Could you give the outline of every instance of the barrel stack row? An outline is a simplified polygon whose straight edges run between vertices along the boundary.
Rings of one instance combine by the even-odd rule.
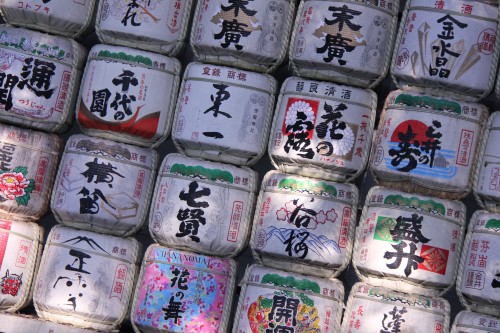
[[[489,2],[408,1],[396,39],[399,2],[300,1],[293,26],[295,1],[232,1],[198,0],[193,17],[190,46],[199,61],[187,65],[180,83],[181,64],[175,57],[181,51],[189,24],[193,1],[75,1],[72,5],[53,0],[43,4],[3,0],[1,10],[6,22],[78,38],[92,27],[95,10],[95,31],[101,43],[87,52],[74,40],[3,25],[0,40],[4,94],[0,121],[58,134],[68,129],[75,117],[83,133],[69,137],[64,148],[56,135],[2,125],[1,175],[4,258],[0,268],[4,309],[13,312],[33,301],[38,315],[49,323],[6,315],[14,333],[19,319],[37,329],[70,331],[54,323],[102,331],[115,330],[128,314],[135,332],[226,332],[232,324],[233,332],[359,332],[409,330],[417,332],[449,332],[451,307],[442,296],[457,280],[457,292],[464,307],[475,312],[460,312],[451,331],[484,332],[498,324],[500,297],[494,296],[500,280],[497,258],[498,215],[484,211],[474,213],[464,242],[467,224],[465,206],[461,201],[473,188],[481,206],[496,210],[495,113],[486,125],[488,109],[477,101],[492,91],[498,60],[498,4]],[[235,317],[230,316],[236,278],[235,259],[248,243],[257,264],[246,269]],[[385,76],[389,68],[399,89],[388,95],[375,132],[377,96],[372,90]],[[361,175],[367,164],[379,185],[368,191],[360,218],[357,214],[360,191],[351,182]],[[48,207],[50,195],[51,210],[59,224],[51,229],[37,270],[43,236],[36,223]],[[289,61],[295,75],[284,80],[275,106],[277,80],[267,73],[277,70],[285,58],[290,33]],[[353,285],[344,311],[344,284],[337,278],[351,261],[360,282]],[[132,237],[147,221],[154,244],[147,248],[140,269],[141,244]],[[258,175],[251,168],[266,152],[277,170],[267,173],[259,187]],[[157,177],[158,147],[170,134],[179,153],[164,156]]]

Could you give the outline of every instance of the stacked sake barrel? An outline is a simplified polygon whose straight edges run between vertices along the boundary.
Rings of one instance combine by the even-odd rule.
[[[34,287],[37,283],[35,274],[39,272],[40,260],[44,238],[44,229],[37,223],[47,211],[63,143],[57,134],[67,130],[72,124],[74,108],[86,54],[85,49],[75,41],[66,37],[54,36],[27,29],[1,25],[1,74],[2,96],[0,104],[1,167],[0,224],[0,272],[1,278],[0,310],[14,312],[31,304]],[[54,33],[61,32],[68,36],[77,37],[89,26],[94,3],[90,1],[81,6],[83,16],[69,20],[65,20],[62,6],[36,4],[28,2],[3,1],[1,10],[7,22],[27,27],[48,27],[49,15],[54,19],[51,23]],[[22,326],[29,331],[42,330],[43,322],[14,316],[2,314],[2,331],[11,331]],[[58,331],[67,330],[59,326]],[[56,324],[49,329],[56,329]],[[74,329],[79,332],[84,330]]]
[[[91,49],[83,76],[82,71],[86,53],[76,42],[68,39],[5,26],[2,34],[4,51],[4,108],[8,116],[2,115],[2,120],[19,125],[60,132],[69,129],[75,114],[84,134],[73,135],[67,139],[55,183],[54,174],[62,144],[54,138],[6,129],[1,132],[12,141],[5,141],[5,158],[6,182],[12,177],[7,209],[9,216],[17,216],[19,208],[11,202],[30,207],[35,203],[46,209],[52,189],[51,207],[54,217],[62,225],[53,227],[49,233],[32,291],[24,292],[19,303],[8,309],[12,311],[28,303],[32,292],[34,306],[41,319],[73,326],[75,331],[99,330],[108,331],[117,329],[129,312],[132,293],[137,276],[141,254],[141,244],[132,237],[144,224],[149,208],[159,155],[151,147],[158,146],[169,135],[172,113],[179,82],[180,62],[167,56],[119,46],[97,45]],[[28,1],[20,3],[3,1],[2,14],[8,23],[78,38],[94,26],[96,9],[101,19],[106,16],[100,12],[109,8],[109,3],[90,1],[75,1],[70,4],[63,1]],[[20,243],[19,248],[5,253],[16,267],[36,267],[32,257],[38,243],[31,245],[14,237],[28,232],[6,223],[4,237]],[[3,282],[6,294],[15,295],[23,284],[23,274],[27,290],[31,284],[32,273],[22,273],[8,267]],[[41,321],[36,323],[25,322],[33,330],[70,330],[69,326],[59,326]],[[17,140],[24,149],[25,166],[10,165]],[[177,24],[187,27],[190,3],[175,11],[184,13]],[[32,210],[25,213],[33,218],[40,218],[43,212]],[[182,46],[182,33],[173,37],[176,47]],[[9,69],[18,71],[19,79]],[[78,95],[81,77],[81,91]]]
[[[493,189],[489,184],[492,165],[481,159],[490,157],[485,151],[485,130],[492,127],[487,125],[488,109],[481,102],[492,90],[498,64],[499,46],[494,37],[498,32],[498,4],[493,2],[434,2],[408,1],[403,14],[391,65],[391,74],[399,90],[391,92],[387,98],[381,115],[370,158],[370,169],[378,184],[385,186],[372,188],[368,195],[357,232],[353,260],[353,264],[360,279],[370,284],[399,291],[417,293],[421,305],[424,297],[441,296],[456,283],[456,290],[463,307],[476,312],[462,312],[455,319],[452,332],[487,332],[498,319],[487,315],[500,316],[499,300],[494,296],[496,258],[492,255],[496,216],[484,211],[475,212],[470,219],[466,218],[465,206],[459,201],[465,199],[473,188],[481,206],[494,206],[487,191]],[[448,330],[449,304],[441,299],[440,309],[432,310],[434,314],[441,312],[445,317],[422,324],[427,332]],[[399,305],[389,314],[397,317],[406,319],[406,306]],[[348,310],[355,312],[355,305],[348,303]],[[482,188],[482,194],[478,195],[478,187]],[[373,256],[381,258],[378,264]],[[468,228],[464,243],[463,237]]]
[[[458,315],[451,332],[487,332],[498,325],[498,297],[494,296],[500,280],[495,254],[500,217],[496,216],[495,119],[485,126],[488,109],[477,101],[491,91],[498,55],[496,40],[498,9],[494,3],[408,1],[397,40],[398,1],[303,1],[283,0],[214,0],[182,1],[136,0],[14,1],[4,0],[0,7],[7,23],[79,39],[92,46],[83,72],[86,53],[76,42],[19,28],[3,27],[0,43],[6,64],[0,70],[0,86],[7,92],[0,99],[0,121],[58,134],[77,124],[83,134],[65,135],[66,147],[55,135],[0,125],[1,150],[0,247],[7,243],[0,265],[0,308],[13,312],[29,304],[32,296],[39,319],[0,313],[8,325],[0,329],[12,332],[23,325],[32,332],[81,332],[117,330],[143,332],[313,332],[449,332],[450,304],[443,298],[457,279],[457,294],[466,310]],[[389,93],[375,134],[378,86],[387,74],[394,49],[391,72],[400,90]],[[467,223],[464,199],[472,188],[485,211],[475,212],[460,256]],[[58,223],[45,239],[36,222],[47,210],[50,192],[52,215]],[[191,57],[183,49],[192,16],[190,47],[197,61],[187,64],[181,81],[182,65]],[[237,280],[236,260],[244,272],[238,303],[234,301]],[[101,45],[82,38],[94,27]],[[379,186],[368,189],[370,176],[364,173],[366,164]],[[352,258],[354,273],[361,282],[355,284],[347,271]],[[276,169],[263,174],[261,164],[269,162]],[[482,139],[486,126],[493,140]],[[278,77],[283,82],[277,100]],[[40,262],[42,239],[47,241]],[[290,74],[284,61],[288,54]],[[141,245],[153,242],[144,252]],[[360,217],[358,205],[365,201]],[[245,269],[244,262],[256,262]]]

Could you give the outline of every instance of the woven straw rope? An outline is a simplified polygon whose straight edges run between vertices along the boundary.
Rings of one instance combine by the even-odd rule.
[[[492,62],[492,66],[489,74],[488,83],[488,88],[482,93],[476,94],[470,93],[468,89],[463,89],[451,88],[438,81],[435,81],[436,86],[429,87],[423,86],[418,87],[412,86],[415,88],[427,94],[436,94],[436,89],[441,90],[437,93],[442,93],[450,96],[450,90],[452,90],[454,95],[463,100],[470,101],[477,101],[487,96],[493,88],[495,81],[500,53],[500,40],[498,37],[495,43]],[[404,80],[399,80],[398,77],[393,74],[397,59],[398,47],[394,47],[391,66],[391,77],[396,86],[401,89],[407,84]],[[399,46],[404,30],[404,23],[406,21],[408,14],[411,9],[411,1],[407,1],[403,12],[398,34],[396,38],[397,42],[396,46]],[[497,17],[497,23],[496,36],[499,36],[500,32],[500,9],[496,8],[498,12]],[[449,11],[443,11],[443,13],[449,13]],[[468,93],[468,96],[464,96],[464,93]]]
[[[42,319],[64,324],[71,324],[79,327],[100,330],[115,330],[126,317],[130,298],[134,285],[135,278],[137,271],[137,263],[140,245],[134,238],[127,238],[131,246],[126,249],[134,254],[130,263],[130,271],[128,274],[127,280],[124,284],[123,297],[121,301],[121,315],[116,321],[110,322],[91,320],[86,316],[74,312],[56,311],[40,304],[37,295],[38,287],[41,283],[42,273],[48,274],[43,268],[47,268],[48,252],[48,247],[53,245],[51,241],[47,241],[45,246],[40,264],[41,269],[37,274],[36,280],[34,286],[34,294],[33,303],[38,316]],[[61,226],[53,226],[48,236],[48,240],[52,239],[52,234],[57,231],[60,230]],[[107,237],[117,238],[114,236],[102,236]],[[63,228],[71,229],[72,228],[62,227]],[[59,244],[54,245],[59,247]]]
[[[351,203],[345,203],[346,205],[350,205],[352,211],[349,223],[349,227],[345,252],[341,265],[337,268],[325,268],[298,261],[291,262],[286,260],[282,260],[274,259],[258,253],[256,249],[257,228],[260,218],[260,210],[263,204],[265,196],[267,192],[265,189],[268,181],[273,175],[278,174],[283,172],[275,170],[267,173],[264,177],[259,195],[257,200],[256,209],[253,219],[251,236],[250,241],[250,248],[253,256],[257,262],[263,265],[279,269],[295,272],[301,274],[310,274],[310,270],[314,269],[317,275],[320,275],[327,278],[335,278],[345,269],[351,260],[352,250],[352,241],[354,237],[355,229],[357,218],[356,216],[358,199],[359,195],[356,186],[352,184],[342,184],[349,187],[350,187],[353,194]]]
[[[352,76],[350,72],[344,71],[340,68],[332,66],[332,69],[327,71],[327,73],[323,73],[324,70],[313,69],[315,64],[311,62],[310,67],[303,67],[298,65],[294,60],[294,56],[293,54],[295,42],[298,34],[299,26],[305,4],[307,0],[301,0],[293,29],[292,36],[290,43],[289,54],[290,64],[294,72],[299,76],[308,77],[320,80],[330,80],[334,79],[334,81],[350,85],[366,88],[373,88],[379,84],[385,77],[388,71],[391,57],[389,55],[391,50],[394,46],[395,36],[397,29],[399,6],[399,1],[395,1],[392,11],[392,15],[391,26],[389,34],[388,44],[386,48],[385,59],[381,74],[374,80],[369,80],[363,79],[363,74],[355,74],[358,76]],[[356,4],[367,7],[369,9],[378,10],[375,6],[360,2]],[[346,75],[346,77],[337,77],[335,73]],[[322,0],[329,2],[334,2],[330,0]],[[351,1],[344,1],[347,3],[351,3]],[[335,2],[345,2],[340,0]]]
[[[359,226],[356,231],[353,259],[352,264],[356,274],[361,281],[374,285],[378,285],[384,288],[389,288],[403,292],[409,292],[413,287],[420,294],[431,297],[442,296],[453,286],[458,273],[458,265],[460,256],[457,256],[455,262],[450,264],[455,264],[455,271],[452,278],[452,282],[447,286],[443,288],[436,286],[426,286],[422,283],[417,282],[405,279],[403,276],[399,277],[395,276],[387,276],[382,272],[378,275],[368,272],[361,272],[358,266],[358,254],[362,245],[360,241],[363,236],[363,230]],[[464,203],[458,202],[460,206],[462,214],[459,222],[460,228],[459,238],[461,245],[465,232],[466,218],[465,213],[466,209]],[[383,205],[378,209],[388,209],[409,212],[414,212],[416,210],[404,207],[388,205]],[[366,203],[362,210],[362,214],[359,220],[360,224],[368,218],[368,210],[374,206]],[[380,186],[373,186],[365,198],[370,198],[375,192],[386,189]],[[428,216],[433,216],[429,214],[423,213]]]
[[[66,221],[60,216],[58,210],[52,208],[52,212],[56,221],[60,224],[67,226],[116,236],[123,237],[128,237],[136,233],[144,224],[149,211],[148,206],[150,204],[145,204],[143,208],[140,216],[135,219],[139,222],[132,228],[128,231],[122,231],[94,225],[91,221],[80,221],[74,220]],[[144,199],[144,203],[149,203],[151,199],[153,191],[153,186],[156,179],[156,168],[158,164],[159,154],[154,150],[150,150],[152,153],[152,160],[150,170],[151,174],[145,188],[147,189]],[[50,203],[51,207],[56,207],[56,194],[64,171],[60,168],[56,177],[54,190],[52,192]],[[68,141],[61,160],[61,165],[67,153],[82,156],[76,151],[70,151],[67,146],[72,143]],[[105,159],[109,161],[113,161],[117,162],[117,160],[108,157],[100,156],[101,159]],[[126,164],[126,161],[118,161],[121,163]]]
[[[226,257],[233,257],[239,254],[246,246],[248,242],[249,232],[251,225],[251,220],[255,207],[255,193],[257,186],[256,182],[258,178],[256,172],[247,167],[238,167],[248,172],[249,190],[242,221],[238,230],[238,237],[243,236],[246,238],[242,241],[240,246],[230,253],[217,253],[212,249],[205,249],[195,246],[191,247],[186,245],[171,243],[159,237],[152,229],[152,225],[155,214],[155,210],[154,206],[158,196],[163,178],[173,177],[173,175],[163,173],[166,163],[172,163],[171,158],[184,157],[182,154],[173,153],[166,156],[163,160],[158,173],[149,211],[149,220],[148,224],[150,234],[154,241],[162,246],[173,247],[189,251],[194,251],[208,255],[214,255]],[[219,184],[207,180],[197,179],[198,182],[221,187],[228,187],[223,184]],[[236,167],[231,165],[212,166],[225,169],[235,169]],[[202,164],[208,164],[204,160],[190,157],[193,161]],[[188,180],[193,178],[181,176],[175,176],[175,178]],[[208,162],[211,164],[222,164],[219,162]]]
[[[206,159],[218,162],[228,163],[240,166],[250,166],[257,162],[265,153],[265,149],[268,141],[267,139],[270,131],[270,126],[272,119],[274,107],[277,82],[270,74],[257,74],[267,77],[270,87],[269,98],[265,112],[266,115],[264,120],[262,138],[263,138],[259,147],[259,153],[253,156],[249,155],[249,157],[234,156],[219,153],[223,151],[217,150],[219,154],[215,155],[207,151],[203,146],[201,142],[197,142],[199,149],[184,148],[179,140],[172,136],[172,140],[174,145],[178,151],[186,155],[193,157]],[[179,92],[179,97],[177,100],[173,121],[173,128],[172,130],[174,133],[178,123],[179,111],[182,101],[182,94],[185,89],[191,66],[203,64],[198,62],[192,62],[186,67]],[[214,83],[219,81],[213,80]]]
[[[295,1],[288,0],[289,2],[289,9],[285,19],[284,32],[277,57],[271,62],[260,62],[256,59],[251,61],[247,59],[241,58],[233,53],[227,52],[218,48],[211,48],[216,51],[221,50],[220,54],[204,54],[203,50],[206,46],[200,46],[194,43],[196,35],[196,27],[199,22],[197,21],[202,7],[202,2],[198,3],[194,17],[193,26],[191,30],[190,43],[192,49],[195,56],[199,61],[204,62],[232,66],[236,63],[241,68],[259,72],[268,73],[274,72],[283,61],[285,57],[288,47],[291,30],[291,26],[294,18]]]
[[[467,300],[464,295],[462,289],[463,281],[463,277],[465,272],[466,266],[466,262],[468,259],[469,250],[471,246],[472,238],[474,235],[474,225],[479,215],[485,213],[492,213],[485,211],[480,211],[480,210],[473,213],[469,223],[469,229],[466,236],[464,241],[460,259],[458,273],[456,281],[456,292],[459,299],[462,305],[468,310],[478,312],[495,316],[498,316],[500,309],[500,305],[494,305],[486,302],[482,303],[478,301]]]
[[[424,183],[423,181],[417,179],[413,174],[403,175],[398,174],[400,178],[405,177],[405,179],[394,180],[381,178],[377,175],[371,162],[369,165],[369,169],[374,179],[378,184],[386,187],[390,187],[408,192],[414,192],[428,196],[435,196],[450,200],[460,200],[466,197],[472,189],[472,178],[475,173],[478,166],[479,148],[480,142],[478,142],[472,160],[467,184],[464,189],[456,189],[455,191],[445,190],[439,187],[439,184]],[[380,118],[379,124],[382,124],[385,118],[386,112],[393,104],[389,103],[391,96],[402,91],[392,91],[386,100]],[[479,121],[479,128],[478,135],[481,139],[484,130],[484,126],[487,116],[487,110],[484,106]],[[374,139],[372,145],[370,161],[375,161],[375,154],[376,152],[375,145],[380,134],[377,130],[374,135]],[[411,108],[403,105],[402,108],[417,110],[423,112],[443,114],[426,108]],[[438,94],[435,96],[443,97],[449,101],[454,99]],[[416,93],[423,94],[412,88],[410,93],[414,94]],[[460,103],[462,100],[455,100]],[[388,173],[386,170],[382,172]]]
[[[104,1],[100,1],[98,6],[97,19],[95,30],[99,40],[103,43],[115,45],[121,45],[158,53],[174,57],[181,51],[184,46],[190,17],[193,0],[183,0],[186,4],[186,5],[183,15],[180,19],[181,25],[179,37],[174,42],[169,42],[157,40],[153,41],[142,41],[134,40],[133,37],[126,39],[122,37],[113,37],[101,29],[100,24],[100,18],[102,14],[103,6]]]
[[[281,158],[273,158],[273,138],[272,133],[280,128],[278,121],[280,117],[279,113],[285,96],[290,93],[297,95],[301,95],[297,93],[285,91],[285,89],[289,80],[296,79],[293,77],[288,77],[282,85],[274,113],[272,124],[270,128],[273,131],[269,137],[268,144],[268,154],[272,163],[275,168],[287,173],[302,174],[301,172],[303,167],[315,170],[315,174],[314,178],[319,178],[332,181],[343,182],[350,182],[359,176],[366,168],[370,154],[370,147],[374,132],[377,102],[377,95],[372,91],[370,91],[371,97],[370,107],[371,111],[370,118],[370,126],[367,126],[367,136],[365,148],[362,154],[361,165],[355,173],[351,174],[344,172],[341,167],[336,167],[328,168],[328,165],[324,164],[319,165],[310,163],[303,159],[295,165],[277,160]],[[303,174],[306,178],[312,176]]]
[[[83,103],[80,97],[83,93],[83,85],[80,87],[80,91],[78,95],[78,101],[75,108],[76,120],[82,132],[86,134],[114,141],[118,141],[128,144],[136,145],[148,148],[156,148],[164,142],[170,134],[172,122],[172,114],[174,110],[180,82],[180,78],[181,64],[178,59],[162,55],[155,54],[154,56],[168,57],[167,61],[171,61],[173,66],[173,71],[164,72],[167,75],[172,75],[172,86],[169,92],[170,94],[168,105],[165,110],[162,111],[166,113],[164,124],[164,129],[160,137],[154,141],[141,137],[126,133],[92,128],[86,128],[80,125],[78,118],[78,114],[80,107]],[[114,59],[109,59],[110,62],[120,63],[130,65],[134,67],[142,67],[154,71],[158,71],[158,70],[149,66],[123,60]],[[89,57],[87,60],[87,65],[94,59],[108,61],[101,58],[95,57]],[[122,52],[125,50],[115,50]],[[119,45],[117,48],[122,49]],[[136,52],[138,50],[130,50]]]

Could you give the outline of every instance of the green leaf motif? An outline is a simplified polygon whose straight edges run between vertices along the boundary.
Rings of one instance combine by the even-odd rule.
[[[30,193],[34,190],[35,186],[35,181],[34,179],[30,179],[29,181],[29,185],[25,188],[25,193]]]
[[[22,173],[25,177],[26,176],[28,171],[27,167],[21,166],[19,166],[15,168],[11,171],[18,173]]]
[[[30,195],[28,194],[23,195],[25,196],[16,197],[16,201],[19,207],[20,206],[27,206],[30,198]]]
[[[321,292],[319,284],[313,281],[306,279],[298,280],[291,276],[284,277],[277,274],[265,274],[261,281],[264,284],[270,284],[281,287],[289,287],[301,290],[308,290],[318,294]]]
[[[500,229],[500,220],[492,219],[491,219],[487,221],[485,227],[487,229]]]

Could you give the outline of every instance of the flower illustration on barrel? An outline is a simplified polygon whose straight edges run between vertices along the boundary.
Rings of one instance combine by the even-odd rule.
[[[0,201],[12,200],[16,200],[17,204],[26,206],[30,199],[30,193],[34,190],[35,186],[35,179],[27,179],[26,175],[28,171],[26,167],[15,167],[12,171],[0,170]]]

